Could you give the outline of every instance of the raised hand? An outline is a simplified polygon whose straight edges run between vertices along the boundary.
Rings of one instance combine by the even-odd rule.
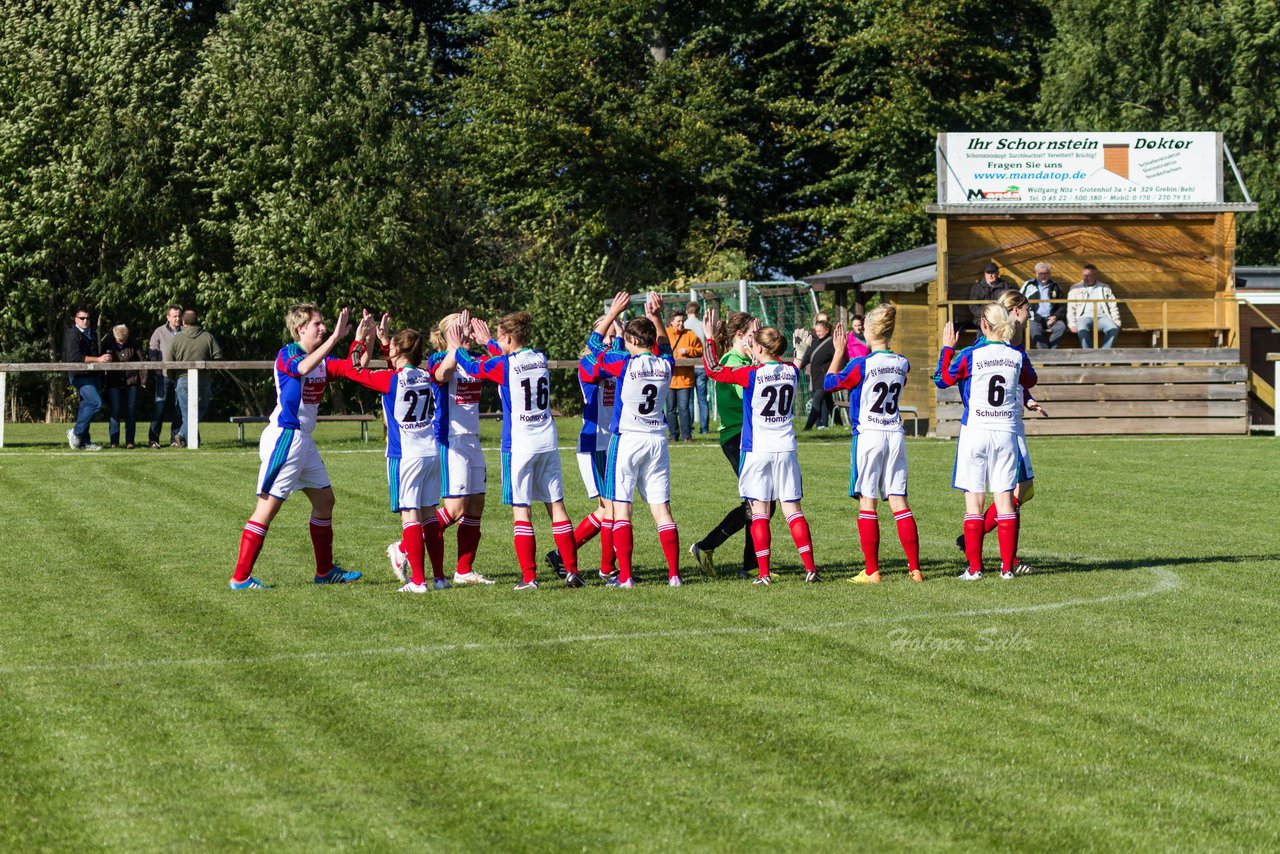
[[[389,343],[391,336],[391,321],[389,313],[384,313],[382,316],[376,331],[377,336],[379,341],[384,344]]]
[[[612,299],[609,309],[607,313],[615,318],[620,316],[626,311],[629,306],[631,301],[631,297],[629,293],[624,291],[618,291]]]
[[[374,325],[373,316],[367,309],[362,309],[362,316],[357,326],[355,336],[356,340],[362,342],[367,342]]]
[[[832,340],[836,353],[844,353],[846,350],[848,333],[844,323],[840,322],[835,325],[832,335]]]
[[[706,310],[705,315],[705,326],[706,336],[709,341],[715,338],[719,331],[719,313],[717,308],[713,306],[709,306]]]
[[[470,324],[472,335],[475,340],[481,343],[487,343],[491,338],[491,331],[489,325],[484,321],[478,318],[472,318]]]
[[[949,322],[944,325],[941,340],[944,347],[949,347],[954,348],[959,339],[959,334],[956,330],[954,322]]]
[[[339,340],[345,337],[351,327],[350,314],[350,310],[347,306],[341,309],[337,320],[334,332],[335,340]]]

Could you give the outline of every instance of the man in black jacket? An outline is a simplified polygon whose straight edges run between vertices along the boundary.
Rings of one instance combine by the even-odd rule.
[[[92,443],[89,433],[90,423],[102,406],[98,377],[89,372],[68,372],[68,379],[77,392],[79,404],[75,426],[66,433],[71,450],[100,450],[100,446]],[[109,354],[101,354],[97,339],[90,329],[88,309],[80,308],[74,314],[74,325],[69,328],[64,336],[63,362],[78,364],[108,362],[111,358]]]
[[[1051,278],[1051,267],[1046,261],[1035,264],[1035,278],[1028,280],[1022,287],[1021,291],[1032,304],[1029,320],[1031,337],[1037,349],[1056,349],[1067,329],[1066,317],[1068,309],[1064,294],[1059,284]]]
[[[970,300],[979,301],[968,306],[971,312],[972,318],[971,323],[960,323],[957,319],[958,331],[962,328],[980,329],[980,322],[985,304],[996,300],[1001,292],[1012,288],[1000,275],[1000,267],[991,261],[985,266],[981,276],[971,289]]]

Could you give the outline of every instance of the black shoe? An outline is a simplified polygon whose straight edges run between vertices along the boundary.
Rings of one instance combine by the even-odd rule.
[[[557,577],[562,580],[566,579],[567,575],[562,558],[557,550],[551,550],[546,554],[545,558]]]
[[[965,537],[963,533],[957,537],[955,542],[957,546],[962,552],[966,552],[966,548]]]
[[[739,579],[746,580],[751,580],[754,576],[748,571],[744,569],[739,570],[737,574]]]

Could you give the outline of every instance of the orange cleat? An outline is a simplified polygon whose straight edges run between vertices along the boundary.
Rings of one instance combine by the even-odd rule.
[[[917,583],[923,583],[924,579],[921,571],[917,569],[918,570],[912,570],[908,573],[911,580]]]
[[[881,583],[881,578],[879,572],[867,573],[865,570],[848,580],[852,583],[867,584],[876,584]]]

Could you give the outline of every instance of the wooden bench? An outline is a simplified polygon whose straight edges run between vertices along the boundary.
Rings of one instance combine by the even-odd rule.
[[[368,424],[376,420],[376,416],[369,414],[355,414],[353,415],[320,415],[316,417],[316,422],[359,422],[361,431],[361,437],[363,441],[368,442]],[[239,441],[242,446],[246,446],[246,438],[245,425],[251,423],[268,423],[270,419],[266,416],[235,416],[230,418],[230,423],[237,424]]]

